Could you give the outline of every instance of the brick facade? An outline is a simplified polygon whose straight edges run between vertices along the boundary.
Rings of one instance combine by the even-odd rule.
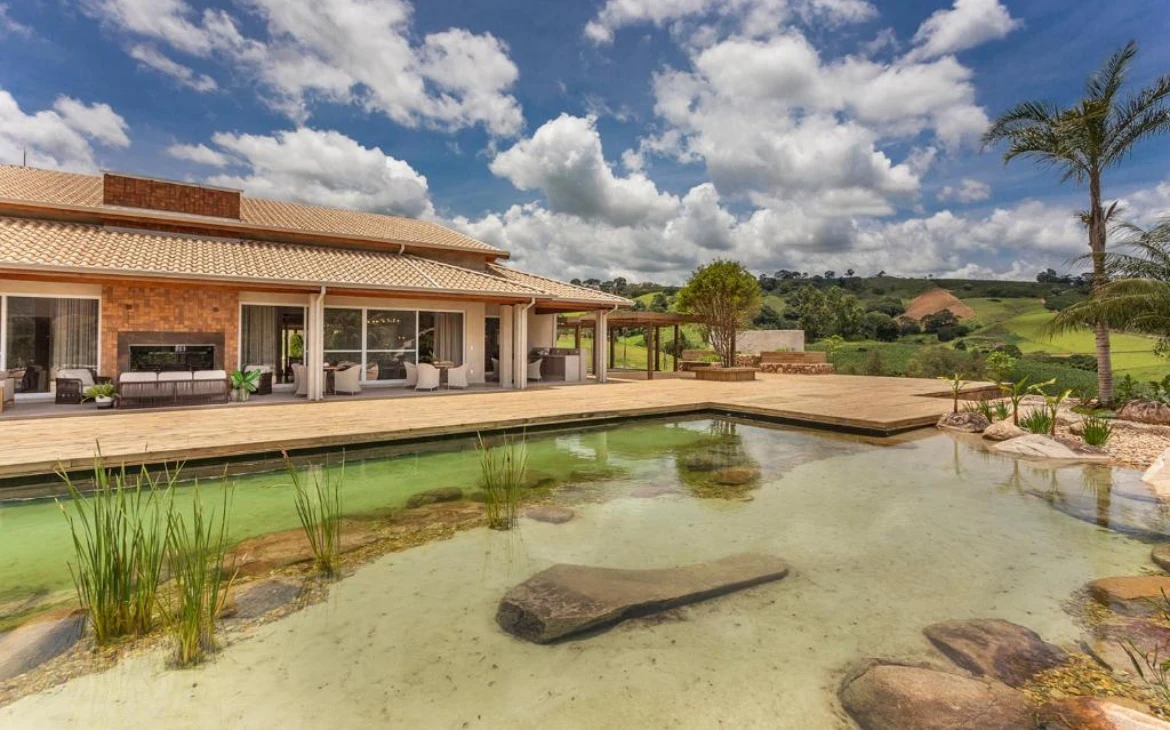
[[[227,218],[240,220],[240,192],[179,183],[106,173],[103,177],[103,204],[110,205]]]
[[[101,351],[102,375],[117,377],[118,359],[118,334],[128,332],[222,332],[224,337],[223,361],[227,370],[236,369],[238,361],[239,291],[213,287],[118,284],[103,286],[101,317]]]

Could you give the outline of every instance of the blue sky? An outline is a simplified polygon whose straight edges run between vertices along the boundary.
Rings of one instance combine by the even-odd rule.
[[[1170,70],[1170,5],[1146,0],[943,0],[928,2],[865,0],[488,0],[470,3],[451,0],[0,0],[0,162],[18,162],[26,149],[32,165],[84,171],[111,169],[241,187],[251,194],[434,218],[513,252],[518,264],[553,276],[681,280],[698,264],[716,257],[736,257],[757,272],[782,268],[1021,278],[1049,266],[1064,270],[1086,244],[1073,216],[1085,194],[1023,161],[1005,168],[996,152],[981,153],[978,138],[988,119],[1024,98],[1075,101],[1086,75],[1131,37],[1143,46],[1130,80],[1137,87]],[[1170,138],[1148,142],[1106,181],[1106,194],[1123,200],[1129,217],[1142,222],[1170,213]]]

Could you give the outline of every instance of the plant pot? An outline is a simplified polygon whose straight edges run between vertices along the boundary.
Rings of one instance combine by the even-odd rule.
[[[244,403],[249,401],[250,393],[245,389],[237,389],[233,391],[234,399],[237,402]]]
[[[114,407],[114,398],[110,396],[98,396],[94,398],[97,409],[110,409]]]

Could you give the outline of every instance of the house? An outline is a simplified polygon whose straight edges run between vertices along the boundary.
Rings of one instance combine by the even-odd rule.
[[[367,386],[403,384],[408,363],[436,361],[465,365],[470,383],[498,382],[502,387],[526,388],[530,353],[556,346],[558,312],[593,312],[603,323],[608,312],[631,303],[617,296],[523,272],[507,264],[509,253],[430,221],[249,197],[236,190],[115,173],[88,175],[0,165],[0,369],[12,376],[18,400],[49,396],[61,371],[84,369],[112,378],[131,371],[234,369],[254,365],[272,369],[277,385],[292,385],[292,365],[305,365],[305,391],[311,400],[325,396],[329,364],[360,365],[360,382]],[[600,356],[593,369],[599,380],[606,380],[606,361]]]

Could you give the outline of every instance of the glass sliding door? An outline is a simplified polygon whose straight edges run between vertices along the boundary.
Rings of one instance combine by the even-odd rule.
[[[363,356],[363,309],[326,308],[324,315],[324,350],[325,360],[330,366],[361,365]]]
[[[362,308],[327,307],[325,311],[325,359],[328,364],[338,366],[357,364],[363,368],[362,382],[391,382],[405,380],[407,363],[443,361],[461,365],[464,361],[464,313],[448,312]]]
[[[457,367],[463,364],[463,338],[464,332],[463,319],[464,315],[460,312],[425,312],[419,312],[419,362],[441,361],[454,363]]]
[[[369,381],[385,381],[404,380],[406,376],[406,362],[417,363],[417,313],[413,311],[368,309],[366,313],[366,354],[364,380]]]
[[[276,383],[293,383],[292,364],[304,364],[305,307],[296,306],[260,305],[244,304],[241,308],[241,367],[256,366],[267,366],[271,368]]]
[[[15,379],[17,393],[45,393],[52,391],[57,371],[63,369],[84,368],[96,371],[98,366],[99,303],[96,299],[8,296],[5,305],[5,322],[4,363],[11,377]]]

